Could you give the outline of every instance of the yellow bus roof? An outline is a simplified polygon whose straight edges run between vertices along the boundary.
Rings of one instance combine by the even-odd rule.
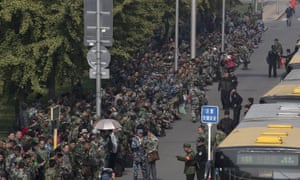
[[[296,45],[296,46],[300,46],[300,40],[297,40]]]
[[[271,147],[269,146],[282,147],[287,147],[300,148],[300,143],[299,139],[300,135],[300,103],[272,103],[268,104],[253,104],[247,113],[243,118],[239,124],[220,144],[217,148],[236,147],[264,146]]]
[[[283,81],[299,81],[300,83],[299,79],[300,81],[300,69],[295,69],[291,70],[284,78]]]
[[[300,84],[279,84],[277,85],[267,92],[264,96],[281,96],[285,95],[292,96],[300,96],[300,93],[297,93],[297,90],[300,89]]]
[[[234,130],[222,141],[218,147],[219,148],[233,147],[258,146],[270,146],[274,147],[275,146],[295,148],[300,148],[300,143],[299,139],[300,135],[300,128],[284,128],[280,129],[274,128],[274,129],[266,127],[260,127],[242,128],[238,128]],[[276,138],[281,139],[281,143],[279,143],[273,140],[273,138]],[[265,139],[265,141],[263,142],[256,142],[261,139]],[[280,134],[287,134],[286,136]]]
[[[289,64],[300,63],[300,54],[298,54],[298,51],[292,58],[289,63]]]
[[[261,97],[260,100],[261,103],[278,102],[296,102],[294,101],[300,102],[300,81],[283,81],[275,86]]]

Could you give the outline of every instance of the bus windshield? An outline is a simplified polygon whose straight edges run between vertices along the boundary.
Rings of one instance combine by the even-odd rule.
[[[299,152],[293,151],[292,152],[288,151],[272,150],[273,151],[263,150],[250,150],[246,148],[248,150],[225,150],[216,152],[215,160],[216,174],[218,176],[217,180],[258,180],[262,179],[263,180],[296,179],[300,179]]]

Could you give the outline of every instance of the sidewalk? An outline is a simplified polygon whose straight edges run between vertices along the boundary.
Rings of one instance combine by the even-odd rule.
[[[289,0],[257,0],[257,6],[260,7],[262,6],[262,2],[263,4],[263,21],[265,22],[277,20],[282,16],[284,15],[285,10],[289,5]],[[243,3],[251,3],[254,1],[252,0],[239,0]]]
[[[264,1],[263,16],[263,21],[265,22],[277,20],[281,18],[284,14],[285,13],[285,9],[289,6],[289,0],[266,0]]]

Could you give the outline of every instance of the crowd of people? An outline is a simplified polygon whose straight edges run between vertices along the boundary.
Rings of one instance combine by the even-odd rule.
[[[137,56],[127,64],[120,64],[120,61],[112,61],[110,66],[112,76],[111,83],[106,85],[102,93],[102,119],[115,119],[122,125],[122,129],[100,130],[93,128],[101,119],[95,116],[95,95],[83,92],[83,88],[79,81],[72,92],[62,94],[59,98],[49,100],[47,104],[43,104],[39,96],[33,104],[23,104],[20,130],[10,132],[6,138],[0,141],[0,180],[13,179],[31,180],[36,179],[46,180],[67,179],[97,179],[107,177],[111,179],[115,176],[121,176],[128,159],[130,165],[133,169],[134,179],[138,179],[138,168],[142,170],[143,179],[157,179],[155,163],[157,156],[154,161],[147,156],[158,150],[158,138],[167,135],[165,129],[172,129],[172,124],[177,120],[181,119],[180,109],[185,109],[190,104],[193,111],[193,122],[199,121],[201,115],[199,110],[201,106],[208,103],[204,87],[208,84],[206,79],[210,68],[214,61],[218,61],[218,67],[224,76],[220,79],[220,86],[223,108],[228,111],[233,107],[234,125],[238,124],[241,108],[241,98],[237,92],[237,81],[234,74],[234,68],[228,69],[222,62],[225,53],[236,57],[241,55],[238,51],[242,45],[253,49],[259,31],[257,22],[248,16],[236,14],[232,17],[229,13],[226,29],[226,52],[221,52],[221,34],[217,32],[210,33],[206,32],[199,34],[197,39],[198,49],[202,54],[191,60],[188,46],[181,45],[178,70],[174,71],[173,62],[175,45],[172,39],[160,49],[151,46],[142,56]],[[58,106],[60,110],[58,123],[51,122],[50,109]],[[205,142],[207,138],[198,138],[199,150],[205,152]],[[53,139],[53,128],[56,124],[58,128],[58,139]],[[227,134],[230,130],[226,129],[222,123],[219,129]],[[185,143],[184,147],[190,154],[190,145]],[[203,164],[199,163],[196,168],[203,170]],[[185,160],[179,155],[178,160]]]

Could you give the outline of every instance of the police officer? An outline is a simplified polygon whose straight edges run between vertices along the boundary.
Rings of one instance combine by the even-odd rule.
[[[230,117],[230,112],[229,110],[225,110],[224,115],[224,116],[220,121],[217,126],[218,129],[223,131],[224,133],[228,135],[232,130],[233,128],[233,121]]]
[[[279,62],[280,58],[280,57],[277,52],[276,46],[272,44],[271,49],[268,53],[267,59],[268,69],[268,73],[269,77],[271,77],[272,69],[273,71],[273,77],[277,77],[277,72],[276,67],[277,63],[280,68]]]
[[[232,80],[229,76],[229,73],[227,72],[225,72],[224,75],[220,81],[218,87],[218,91],[222,92],[220,93],[221,101],[224,111],[225,110],[230,108],[230,90],[232,87]]]
[[[207,160],[208,156],[207,155],[207,150],[205,145],[205,141],[204,137],[198,137],[197,142],[197,148],[196,146],[197,151],[195,159],[196,161],[196,168],[197,180],[203,180],[204,178],[205,171],[205,167]]]
[[[240,113],[242,106],[243,98],[238,94],[240,93],[237,93],[236,89],[232,89],[230,92],[231,100],[231,106],[233,109],[233,128],[237,126],[239,124],[240,118]]]
[[[196,169],[195,164],[195,153],[191,147],[191,144],[185,143],[183,146],[184,150],[186,153],[186,155],[184,156],[180,156],[178,155],[176,156],[177,160],[185,162],[184,173],[186,176],[186,180],[194,180],[195,173]]]

